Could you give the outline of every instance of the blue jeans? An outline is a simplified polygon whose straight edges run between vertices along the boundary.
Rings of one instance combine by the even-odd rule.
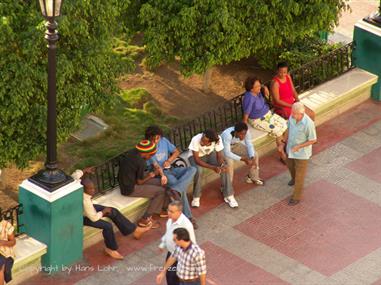
[[[187,190],[189,186],[192,182],[195,174],[197,170],[193,167],[179,167],[177,168],[165,169],[164,172],[167,177],[168,181],[167,186],[181,194],[181,201],[183,204],[183,214],[189,218],[192,218],[191,210],[187,196]]]
[[[112,224],[111,223],[101,219],[95,222],[92,221],[86,217],[84,217],[84,225],[96,228],[102,229],[102,232],[105,244],[107,248],[113,250],[117,250],[118,248],[114,233]],[[116,209],[112,207],[112,213],[106,216],[111,219],[123,235],[127,235],[132,233],[136,230],[136,225],[131,222],[121,213]],[[100,205],[94,204],[94,207],[97,212],[102,210],[107,207]]]

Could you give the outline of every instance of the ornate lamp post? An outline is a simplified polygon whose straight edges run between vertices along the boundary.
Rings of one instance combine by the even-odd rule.
[[[380,1],[378,11],[371,15],[363,19],[367,22],[370,23],[379,27],[381,27],[381,0]]]
[[[45,37],[48,43],[48,89],[47,100],[48,104],[47,125],[47,155],[45,164],[45,168],[29,179],[30,181],[48,191],[53,192],[64,185],[73,181],[74,180],[57,167],[57,139],[56,118],[57,114],[56,109],[56,43],[59,37],[57,31],[57,25],[55,18],[59,16],[61,12],[62,0],[39,0],[42,14],[46,20],[46,24],[45,25],[47,29]]]

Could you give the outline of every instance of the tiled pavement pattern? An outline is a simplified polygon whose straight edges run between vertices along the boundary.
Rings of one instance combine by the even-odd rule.
[[[208,268],[207,283],[211,285],[260,284],[319,284],[323,285],[354,284],[381,284],[381,104],[368,101],[355,109],[323,125],[318,128],[318,143],[314,148],[315,155],[310,163],[303,202],[295,207],[286,206],[286,201],[293,189],[287,186],[289,176],[284,166],[273,156],[261,158],[261,174],[266,180],[266,187],[256,187],[242,183],[246,170],[239,170],[235,182],[235,188],[238,193],[239,209],[231,209],[223,204],[218,192],[218,181],[207,185],[201,202],[202,208],[194,212],[198,218],[199,228],[196,232],[198,242],[206,251]],[[93,269],[82,272],[76,268],[69,274],[52,277],[41,276],[28,280],[24,284],[126,284],[144,285],[155,284],[155,277],[159,268],[163,264],[165,255],[159,253],[157,247],[161,232],[151,232],[139,242],[118,236],[121,252],[126,255],[125,261],[115,262],[101,254],[102,242],[86,250],[84,264]]]

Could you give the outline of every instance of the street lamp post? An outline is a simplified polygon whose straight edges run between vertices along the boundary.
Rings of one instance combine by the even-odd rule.
[[[57,31],[57,25],[55,18],[59,16],[61,12],[62,0],[39,0],[42,14],[46,20],[46,24],[45,25],[47,29],[45,37],[48,43],[48,89],[47,100],[48,104],[47,117],[47,153],[45,165],[45,169],[40,171],[29,179],[30,181],[48,191],[52,192],[65,185],[73,181],[71,177],[65,174],[62,170],[58,169],[57,162],[57,137],[56,118],[57,114],[56,107],[56,43],[59,37]]]

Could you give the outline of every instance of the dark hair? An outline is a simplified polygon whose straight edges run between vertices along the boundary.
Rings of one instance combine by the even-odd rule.
[[[173,235],[174,234],[176,235],[176,239],[178,240],[182,240],[187,242],[190,241],[190,236],[188,231],[186,230],[188,229],[182,228],[177,228],[173,231]]]
[[[212,129],[208,129],[203,132],[203,134],[204,134],[206,138],[208,138],[210,142],[213,142],[218,143],[219,139],[219,137],[216,131]]]
[[[91,180],[92,179],[86,176],[85,176],[83,177],[82,178],[80,183],[85,187],[89,185],[89,184],[93,184],[95,183]]]
[[[277,69],[283,68],[287,67],[288,69],[288,65],[287,62],[279,62],[277,65]]]
[[[152,126],[147,127],[145,131],[145,139],[150,140],[157,135],[162,136],[163,136],[163,132],[161,128],[160,127],[156,125],[152,125]]]
[[[257,81],[261,81],[255,76],[249,76],[245,81],[244,86],[246,91],[250,91],[253,89],[254,83]]]
[[[240,132],[244,130],[246,130],[247,132],[248,128],[248,127],[246,123],[242,122],[237,122],[239,123],[236,123],[234,127],[234,131],[239,132]]]

